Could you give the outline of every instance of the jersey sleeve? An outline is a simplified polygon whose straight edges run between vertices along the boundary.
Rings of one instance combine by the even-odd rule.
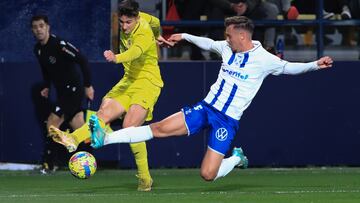
[[[285,65],[283,73],[292,75],[301,74],[306,72],[313,71],[320,69],[321,68],[317,65],[317,61],[312,61],[314,62],[302,63],[290,63],[290,62]]]
[[[147,51],[152,44],[153,43],[155,43],[153,38],[151,34],[150,36],[149,33],[139,33],[134,36],[134,41],[132,45],[131,45],[129,49],[121,53],[116,55],[116,63],[121,63],[131,61],[136,59],[142,55],[140,54],[142,54]]]
[[[150,15],[146,13],[141,12],[140,11],[139,16],[149,23],[150,26],[155,37],[156,38],[158,38],[160,34],[160,21],[157,17]]]
[[[227,42],[224,40],[222,41],[214,41],[214,42],[211,47],[211,50],[214,52],[216,52],[221,55],[221,53],[222,53],[225,46],[227,46]]]
[[[34,50],[34,54],[36,57],[39,63],[41,70],[41,71],[43,78],[43,87],[46,88],[50,88],[51,82],[51,80],[48,72],[44,65],[42,64],[39,58],[38,53],[38,51],[35,47]]]
[[[264,52],[262,58],[267,60],[263,60],[265,64],[263,65],[266,67],[267,67],[270,74],[275,75],[279,75],[284,73],[284,69],[288,61],[283,60],[276,56],[270,53],[266,52]]]
[[[272,61],[269,65],[270,70],[271,74],[276,75],[284,74],[293,75],[301,74],[306,72],[318,70],[319,68],[316,61],[305,63],[297,63],[285,61],[274,55],[269,53],[269,56],[267,56],[268,60],[265,61]],[[265,65],[268,66],[268,65],[269,64]]]
[[[81,69],[82,75],[83,73],[84,86],[88,87],[91,86],[91,75],[89,67],[87,58],[83,55],[80,52],[75,46],[70,43],[63,40],[61,40],[60,43],[60,52],[63,56],[69,60],[73,61],[79,65]]]
[[[196,36],[190,34],[184,33],[182,34],[182,38],[191,43],[195,45],[204,50],[215,52],[219,54],[221,54],[223,47],[225,41],[215,41],[209,38]]]

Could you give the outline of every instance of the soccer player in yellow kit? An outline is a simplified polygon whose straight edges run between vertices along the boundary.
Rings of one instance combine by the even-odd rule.
[[[132,0],[124,0],[119,5],[119,20],[121,28],[120,37],[120,54],[115,55],[112,51],[108,50],[103,53],[107,61],[117,63],[122,63],[125,71],[123,78],[106,94],[99,109],[96,113],[100,121],[100,125],[104,127],[117,118],[124,116],[123,124],[123,128],[134,126],[141,126],[144,122],[152,119],[153,108],[160,94],[163,83],[160,73],[157,50],[156,41],[160,44],[165,45],[169,43],[160,36],[160,22],[158,18],[138,11],[139,4]],[[147,151],[145,142],[130,144],[133,153],[135,157],[138,172],[137,176],[139,179],[138,191],[150,191],[153,182],[148,168]],[[69,152],[75,151],[79,143],[90,138],[90,130],[87,123],[80,128],[70,134],[51,126],[49,130],[54,141],[63,145],[67,148]]]

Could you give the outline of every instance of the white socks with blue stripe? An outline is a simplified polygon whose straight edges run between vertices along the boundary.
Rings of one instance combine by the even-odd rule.
[[[131,127],[118,130],[111,133],[105,136],[104,142],[104,146],[105,145],[116,143],[134,143],[141,142],[149,140],[153,138],[153,135],[151,129],[149,125],[144,126],[136,127]]]

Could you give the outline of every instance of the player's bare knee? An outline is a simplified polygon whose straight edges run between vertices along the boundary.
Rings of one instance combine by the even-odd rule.
[[[110,115],[109,111],[105,108],[101,108],[97,111],[96,115],[97,113],[98,118],[102,120],[106,123],[108,122],[111,115]]]
[[[202,178],[206,181],[213,181],[215,179],[216,175],[216,173],[210,170],[201,170],[201,173],[200,174]]]
[[[137,127],[139,125],[134,125],[134,123],[132,122],[126,122],[125,119],[122,125],[123,128],[133,127]]]
[[[63,118],[58,116],[54,114],[50,114],[47,120],[47,127],[48,127],[52,125],[56,127],[59,127],[62,122],[63,122]]]
[[[84,116],[83,112],[80,112],[78,113],[74,116],[70,122],[70,126],[74,129],[76,129],[80,127],[85,124]]]
[[[215,178],[217,173],[218,172],[210,169],[211,168],[206,167],[202,167],[200,171],[200,174],[202,178],[206,181],[213,181]]]
[[[84,120],[84,116],[83,112],[80,112],[78,113],[74,116],[72,120],[81,122],[82,121]]]

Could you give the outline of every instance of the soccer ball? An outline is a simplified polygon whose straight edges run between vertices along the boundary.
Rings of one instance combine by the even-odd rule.
[[[86,179],[90,177],[96,172],[97,166],[96,160],[94,156],[91,154],[85,151],[80,151],[71,156],[71,157],[68,164],[70,170],[73,176],[74,176],[80,179]]]

